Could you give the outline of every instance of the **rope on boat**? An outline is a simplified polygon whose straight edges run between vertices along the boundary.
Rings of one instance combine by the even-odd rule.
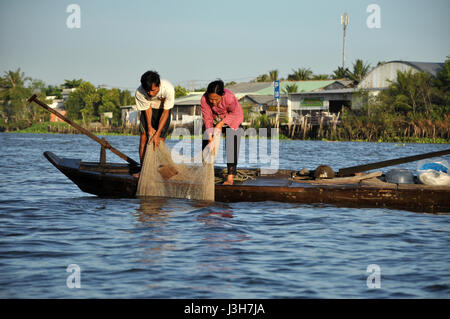
[[[253,180],[256,178],[257,174],[256,170],[237,169],[237,173],[234,177],[234,181],[243,182],[249,179]],[[228,174],[228,170],[224,167],[215,177],[215,183],[220,183],[227,179],[226,178]]]

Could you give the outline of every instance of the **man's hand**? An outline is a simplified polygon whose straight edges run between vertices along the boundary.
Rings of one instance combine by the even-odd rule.
[[[150,137],[154,137],[153,136],[156,132],[156,130],[151,126],[149,126],[148,129],[148,133]]]
[[[154,150],[158,147],[159,147],[161,140],[160,134],[156,132],[153,136],[149,142],[149,144],[153,144]]]

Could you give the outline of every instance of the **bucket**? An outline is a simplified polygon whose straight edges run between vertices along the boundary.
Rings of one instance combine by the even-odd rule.
[[[412,174],[409,170],[405,169],[393,169],[386,173],[385,177],[387,182],[391,183],[400,184],[414,184],[414,179]]]

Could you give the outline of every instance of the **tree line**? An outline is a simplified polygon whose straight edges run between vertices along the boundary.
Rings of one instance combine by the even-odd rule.
[[[450,139],[450,59],[447,58],[442,69],[433,77],[425,72],[398,72],[397,77],[386,90],[381,91],[377,96],[370,96],[366,90],[359,93],[364,102],[363,108],[359,110],[344,109],[340,116],[341,124],[333,130],[317,132],[307,137],[343,140],[391,141],[399,138],[404,140],[410,138],[435,138]],[[136,104],[134,98],[129,91],[114,88],[110,89],[95,86],[89,82],[79,79],[67,80],[59,86],[46,85],[43,81],[26,76],[20,69],[6,72],[0,78],[0,131],[12,131],[27,128],[33,124],[49,121],[49,113],[33,103],[29,104],[26,100],[33,94],[37,94],[40,100],[50,105],[49,95],[60,99],[64,88],[76,88],[64,103],[68,117],[85,125],[98,120],[103,112],[113,112],[113,124],[119,125],[121,116],[120,106]],[[352,71],[338,67],[330,78],[347,78],[358,84],[370,71],[370,65],[359,59],[353,65]],[[310,69],[298,68],[288,75],[288,80],[306,80],[316,78]],[[272,70],[264,76],[259,76],[252,81],[257,82],[263,79],[270,81],[278,78],[278,70]],[[176,97],[187,95],[189,91],[178,84],[175,88]],[[291,88],[287,85],[288,90],[297,91],[294,82]]]
[[[294,69],[291,69],[292,73],[288,74],[286,78],[279,78],[279,71],[276,69],[267,72],[267,73],[258,76],[251,82],[271,82],[276,80],[285,81],[283,80],[292,81],[319,80],[341,79],[346,78],[353,81],[357,84],[369,73],[371,69],[371,65],[361,59],[356,59],[352,66],[352,70],[347,68],[339,67],[330,74],[316,74],[309,68],[302,67]]]
[[[279,72],[277,69],[271,70],[266,73],[260,75],[250,81],[251,82],[272,82],[277,80],[284,81],[296,81],[319,80],[346,79],[351,80],[355,85],[362,81],[362,79],[371,71],[371,65],[361,59],[356,59],[352,66],[352,69],[339,67],[330,74],[316,74],[309,68],[301,67],[291,70],[293,73],[288,74],[286,78],[279,77]],[[179,85],[175,86],[175,97],[177,98],[190,94],[189,90]],[[293,84],[287,85],[282,93],[297,93],[298,87],[294,82]],[[224,84],[226,86],[236,84],[235,80]],[[194,90],[197,92],[204,92],[207,88],[202,88]],[[382,61],[377,64],[383,63]]]
[[[26,101],[31,95],[36,94],[41,101],[48,104],[52,104],[52,99],[47,98],[51,96],[61,100],[63,89],[77,88],[69,96],[67,100],[64,104],[68,117],[75,121],[79,120],[85,124],[94,121],[99,121],[101,113],[108,112],[113,112],[113,123],[120,124],[121,113],[120,106],[135,104],[134,98],[129,91],[115,88],[111,89],[96,87],[89,82],[81,79],[65,80],[65,82],[59,86],[47,85],[41,80],[26,76],[19,67],[17,70],[4,72],[3,76],[0,77],[0,131],[12,131],[26,128],[34,124],[49,121],[50,113],[34,103],[30,104]]]

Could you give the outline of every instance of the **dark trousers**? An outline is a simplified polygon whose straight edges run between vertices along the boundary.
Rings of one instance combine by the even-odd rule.
[[[152,109],[152,114],[151,123],[152,127],[156,130],[158,130],[160,120],[164,109]],[[145,115],[145,111],[141,111],[140,118],[140,134],[145,133],[148,135],[147,129],[148,127],[147,120]],[[161,132],[160,137],[165,138],[167,137],[171,120],[171,108],[169,111],[169,115],[165,124]]]
[[[231,175],[237,175],[237,166],[239,154],[241,138],[243,134],[243,128],[239,127],[236,131],[228,127],[222,129],[222,133],[225,132],[225,148],[227,164],[228,174]],[[202,148],[203,150],[208,144],[208,135],[203,133]],[[205,127],[203,127],[203,132],[205,132]]]

